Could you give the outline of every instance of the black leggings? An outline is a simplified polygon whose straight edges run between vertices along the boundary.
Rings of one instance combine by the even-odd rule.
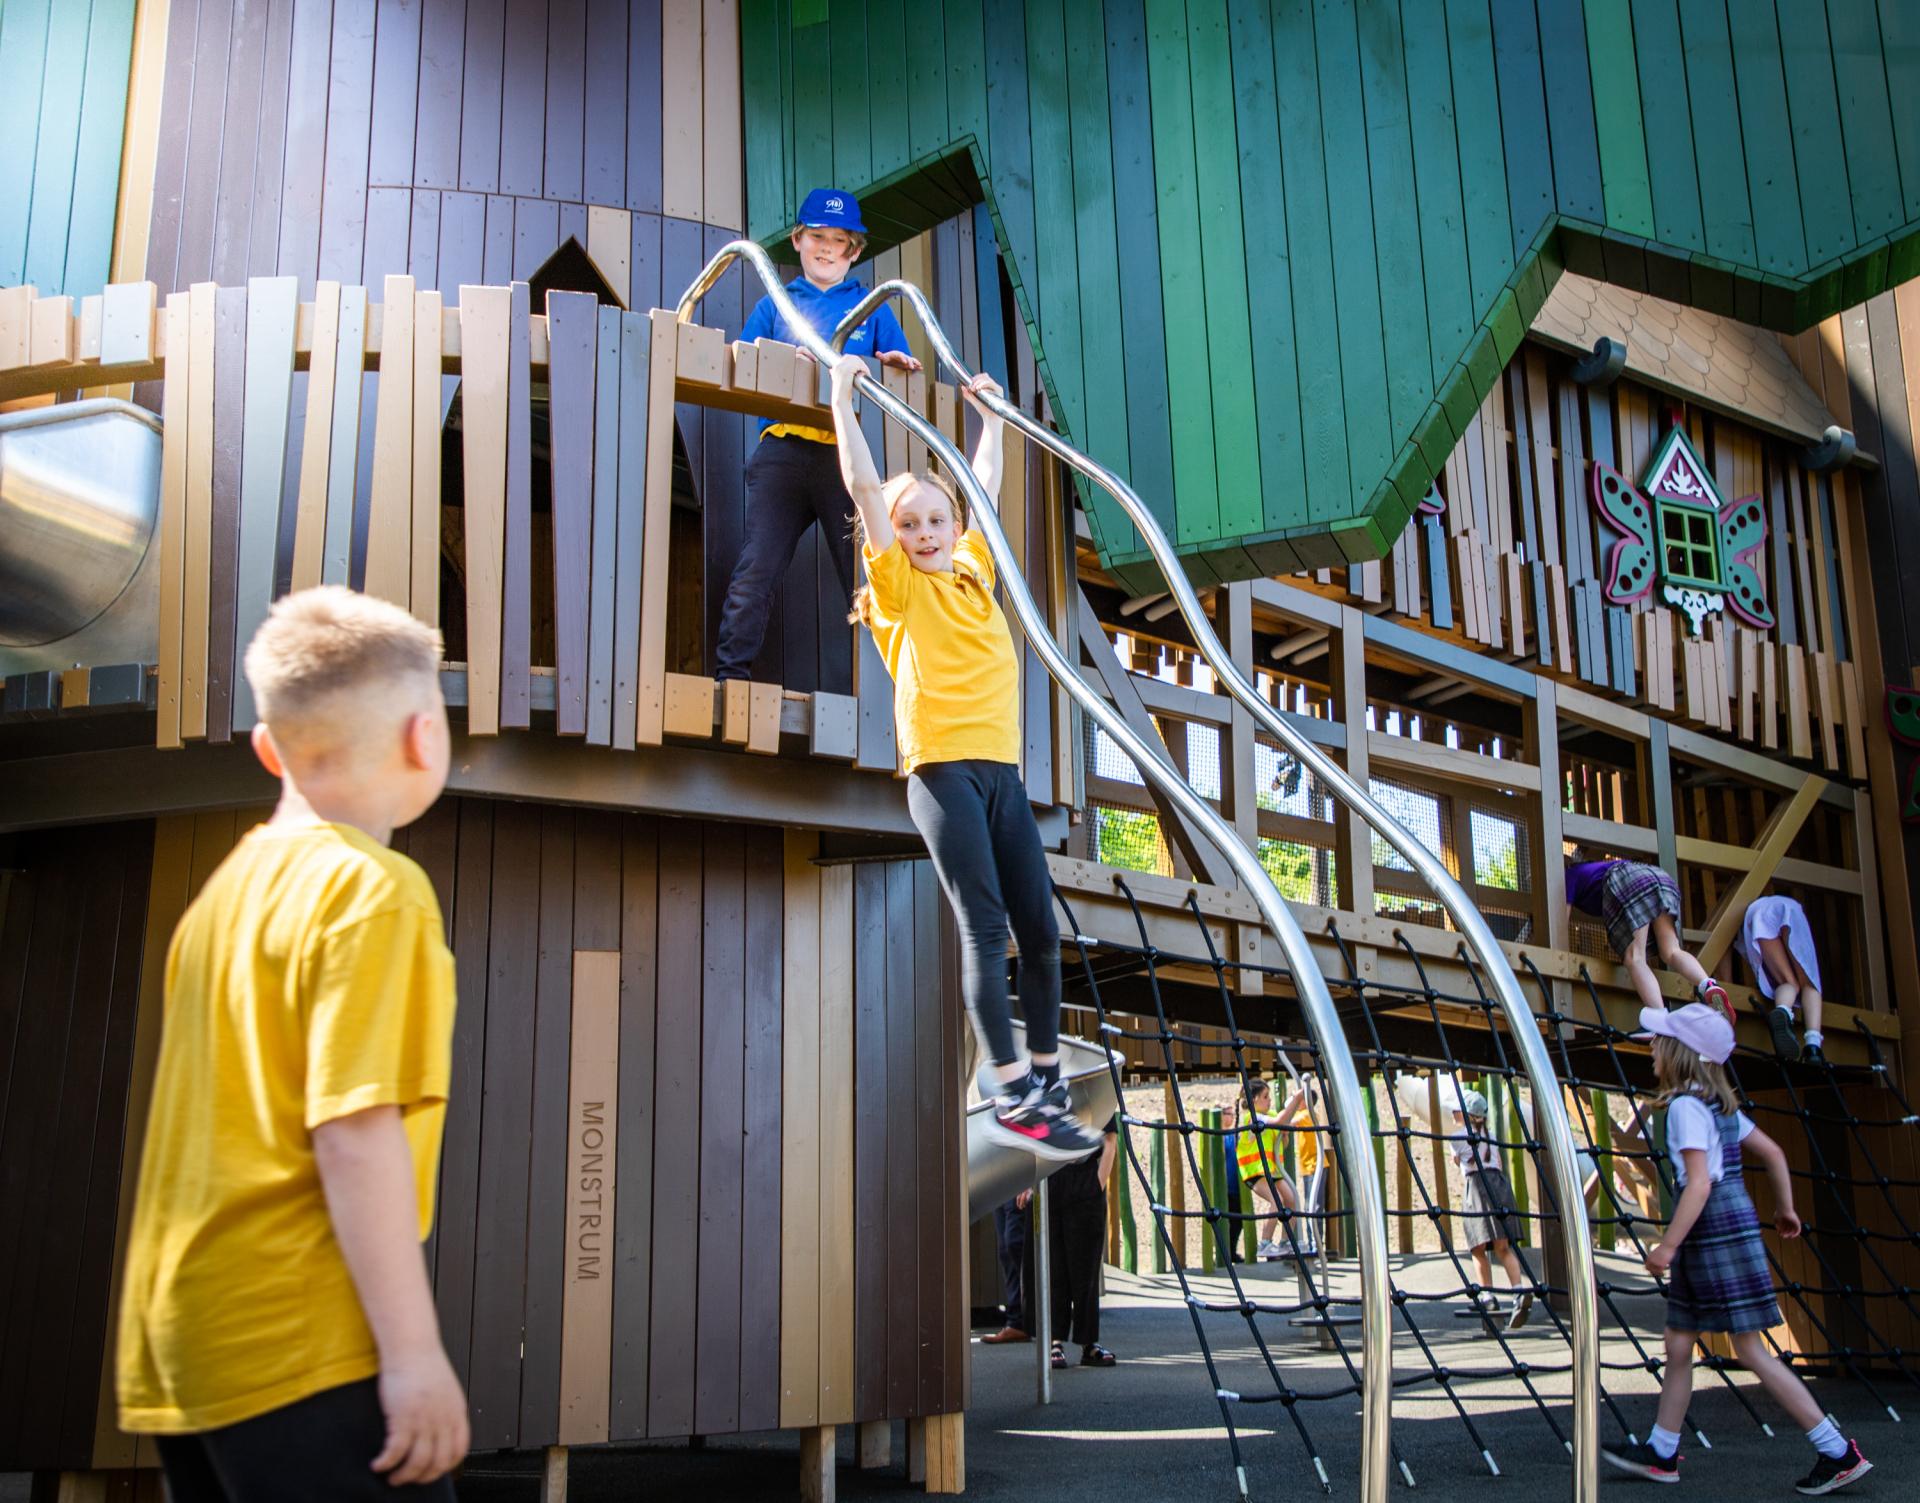
[[[1032,1053],[1057,1053],[1060,999],[1059,930],[1053,911],[1052,886],[1039,833],[1017,767],[1005,763],[969,760],[924,764],[908,778],[908,811],[927,845],[942,886],[955,912],[962,948],[964,998],[983,1049],[998,1066],[1016,1063],[1007,981],[1006,940],[1010,923],[1019,947],[1018,995]]]
[[[255,1418],[197,1434],[158,1437],[169,1503],[321,1503],[357,1499],[394,1503],[416,1500],[450,1503],[456,1497],[451,1474],[431,1483],[395,1487],[369,1466],[384,1446],[386,1429],[374,1378],[320,1392]]]

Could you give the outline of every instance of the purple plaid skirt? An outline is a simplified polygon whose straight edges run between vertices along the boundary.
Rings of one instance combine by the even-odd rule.
[[[1669,1273],[1666,1327],[1679,1330],[1736,1333],[1764,1330],[1782,1322],[1756,1210],[1742,1180],[1736,1118],[1716,1117],[1722,1140],[1724,1176],[1713,1188],[1698,1220],[1682,1243]]]
[[[1602,890],[1601,913],[1609,941],[1617,956],[1625,957],[1636,931],[1651,924],[1654,918],[1663,912],[1672,917],[1677,927],[1680,920],[1680,895],[1675,879],[1661,868],[1641,863],[1623,862],[1607,874]]]

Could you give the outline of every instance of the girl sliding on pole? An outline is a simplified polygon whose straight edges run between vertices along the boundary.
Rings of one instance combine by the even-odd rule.
[[[1058,1052],[1059,942],[1045,855],[1018,768],[1021,747],[1017,661],[1004,617],[994,599],[995,571],[984,539],[966,526],[966,506],[944,475],[902,473],[882,482],[853,412],[854,382],[863,367],[858,357],[843,357],[832,370],[832,402],[842,475],[853,500],[869,584],[854,596],[851,619],[869,628],[893,679],[898,750],[908,779],[908,805],[955,915],[962,946],[964,996],[983,1053],[992,1063],[997,1089],[988,1131],[996,1140],[1047,1159],[1069,1162],[1100,1150],[1101,1138],[1072,1116]],[[988,499],[997,497],[1002,469],[1002,422],[975,398],[1001,388],[983,373],[964,392],[983,422],[972,467]],[[1010,925],[1019,945],[1018,992],[1032,1058],[1023,1060],[1015,1048],[1007,983],[1006,940]]]

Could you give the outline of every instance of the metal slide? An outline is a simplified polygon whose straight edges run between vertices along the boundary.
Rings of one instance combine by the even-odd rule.
[[[1222,685],[1282,747],[1370,824],[1429,883],[1492,986],[1532,1089],[1567,1254],[1572,1341],[1574,1498],[1580,1503],[1598,1500],[1597,1311],[1591,1240],[1572,1130],[1536,1020],[1488,926],[1440,860],[1315,745],[1303,738],[1259,695],[1220,644],[1163,530],[1127,483],[1008,402],[989,397],[986,403],[1005,421],[1112,495],[1146,541],[1202,655]],[[1219,848],[1260,910],[1294,980],[1307,1027],[1323,1058],[1332,1117],[1350,1143],[1368,1142],[1362,1089],[1330,993],[1298,922],[1251,850],[1173,767],[1162,749],[1147,743],[1084,681],[1027,590],[992,502],[951,440],[867,374],[856,389],[928,447],[966,496],[972,525],[986,539],[1006,602],[1049,674],[1136,764],[1146,779]],[[1391,1466],[1392,1326],[1384,1210],[1379,1180],[1369,1172],[1349,1175],[1362,1300],[1362,1403],[1361,1496],[1368,1503],[1385,1503]],[[689,322],[699,301],[736,259],[749,263],[787,323],[822,367],[832,363],[846,336],[886,300],[900,296],[918,313],[941,364],[961,383],[971,380],[920,289],[898,279],[880,284],[843,320],[832,343],[820,337],[795,309],[768,255],[751,240],[735,240],[718,251],[679,302],[676,317]]]

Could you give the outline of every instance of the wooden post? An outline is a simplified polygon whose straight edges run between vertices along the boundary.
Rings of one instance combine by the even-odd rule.
[[[965,1475],[964,1412],[929,1415],[922,1421],[925,1444],[925,1492],[941,1494],[959,1494],[965,1491]]]
[[[1370,774],[1363,617],[1356,608],[1342,607],[1339,628],[1333,635],[1332,652],[1336,704],[1346,730],[1345,768],[1351,778],[1363,788],[1368,786]],[[1372,828],[1358,811],[1343,809],[1337,817],[1336,836],[1340,907],[1364,918],[1371,918],[1375,912]]]
[[[835,1503],[835,1426],[827,1425],[801,1429],[800,1475],[800,1492],[803,1503]]]
[[[870,1470],[889,1466],[891,1462],[891,1421],[884,1419],[859,1422],[856,1431],[857,1462],[860,1470]]]
[[[1184,1141],[1175,1140],[1166,1156],[1166,1163],[1168,1199],[1164,1202],[1175,1214],[1186,1210],[1186,1157]],[[1189,1245],[1185,1218],[1177,1214],[1171,1220],[1170,1229],[1174,1237],[1178,1264],[1183,1268],[1188,1265]],[[1177,1087],[1170,1074],[1165,1081],[1164,1118],[1171,1124],[1178,1124]]]
[[[540,1492],[540,1503],[566,1503],[568,1488],[569,1456],[568,1449],[563,1446],[548,1446],[544,1453]]]

